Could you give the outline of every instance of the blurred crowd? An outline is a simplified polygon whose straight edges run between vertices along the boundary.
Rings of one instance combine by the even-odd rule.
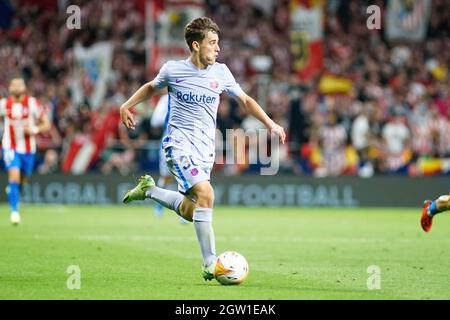
[[[37,136],[38,154],[37,168],[40,173],[49,173],[64,170],[64,161],[74,140],[82,143],[94,139],[99,130],[106,130],[104,123],[106,118],[111,125],[108,135],[101,135],[106,140],[101,144],[104,148],[97,159],[91,164],[90,169],[108,173],[115,169],[124,174],[138,167],[138,163],[129,165],[142,156],[141,148],[148,139],[159,139],[160,130],[147,130],[143,127],[139,132],[128,132],[119,122],[118,107],[149,78],[146,74],[144,17],[133,1],[85,1],[60,1],[58,8],[46,8],[32,1],[23,3],[10,2],[11,20],[7,28],[0,29],[0,62],[0,96],[8,96],[8,81],[10,77],[19,73],[25,77],[30,94],[37,97],[53,122],[51,132]],[[108,83],[106,98],[103,104],[97,108],[92,108],[87,99],[76,105],[72,100],[71,84],[73,80],[74,55],[73,48],[77,42],[86,48],[97,42],[107,40],[113,44],[112,78]],[[65,8],[70,4],[77,4],[81,9],[82,25],[81,29],[67,29],[66,22],[68,15]]]
[[[289,54],[289,12],[288,1],[277,1],[275,6],[268,9],[260,5],[248,6],[248,1],[211,1],[211,15],[222,25],[230,26],[223,29],[221,57],[248,91],[265,103],[265,107],[270,116],[287,128],[289,135],[288,145],[280,150],[282,169],[289,172],[319,176],[356,175],[367,177],[377,174],[429,175],[450,174],[450,79],[448,74],[450,62],[450,9],[444,0],[433,1],[426,41],[414,44],[402,43],[388,43],[382,30],[369,30],[366,26],[366,7],[373,3],[384,10],[385,1],[327,1],[325,5],[324,67],[322,71],[307,81],[300,80],[290,71]],[[222,131],[231,126],[254,127],[255,123],[247,119],[232,101],[226,100],[228,107],[220,108],[218,126]],[[258,91],[258,79],[264,79],[264,75],[255,68],[252,59],[256,56],[268,56],[273,63],[268,71],[270,81],[261,95]],[[322,79],[345,79],[352,87],[344,94],[328,94],[321,87]],[[239,171],[249,170],[250,166],[240,166]]]
[[[287,144],[277,150],[283,172],[320,176],[355,175],[367,177],[377,174],[429,175],[450,173],[450,79],[448,72],[450,57],[450,13],[445,0],[433,0],[426,41],[415,44],[387,42],[382,30],[369,30],[366,26],[366,1],[325,1],[324,48],[323,70],[309,80],[300,80],[291,69],[289,34],[289,0],[260,1],[240,0],[232,1],[206,0],[206,14],[215,20],[221,28],[219,61],[227,64],[245,91],[257,99],[274,120],[284,126],[289,136]],[[7,96],[8,78],[19,71],[26,77],[30,93],[39,99],[52,120],[52,131],[38,137],[39,152],[38,171],[43,174],[62,170],[71,144],[98,136],[99,131],[106,130],[102,151],[92,164],[90,170],[127,174],[132,170],[157,170],[157,152],[163,128],[151,128],[150,121],[156,99],[137,107],[140,126],[134,131],[127,130],[119,121],[118,108],[130,95],[153,76],[146,73],[145,24],[143,13],[134,1],[109,0],[105,1],[75,1],[82,9],[82,30],[66,29],[66,1],[59,1],[60,7],[53,10],[40,7],[32,3],[10,6],[11,16],[8,26],[0,25],[0,96]],[[86,47],[103,40],[111,41],[114,47],[112,67],[113,75],[108,84],[107,97],[100,107],[94,108],[86,101],[76,106],[72,101],[70,88],[74,61],[73,48],[76,41]],[[256,129],[260,125],[232,100],[224,96],[217,111],[218,147],[225,144],[226,128]],[[344,94],[327,94],[320,89],[321,80],[328,75],[347,79],[353,86]],[[231,174],[250,172],[260,166],[246,163],[224,165],[219,160],[216,169]],[[249,153],[258,139],[249,139],[246,149]],[[370,1],[383,9],[384,1]]]

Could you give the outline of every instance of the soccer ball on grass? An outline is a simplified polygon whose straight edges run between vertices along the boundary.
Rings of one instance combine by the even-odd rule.
[[[238,253],[234,251],[226,251],[217,257],[216,265],[215,270],[215,277],[218,282],[223,285],[236,285],[240,284],[245,281],[248,275],[249,267],[245,257]]]

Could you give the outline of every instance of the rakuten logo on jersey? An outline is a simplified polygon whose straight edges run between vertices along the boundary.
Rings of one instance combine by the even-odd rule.
[[[176,95],[178,100],[187,103],[193,103],[197,102],[198,103],[214,103],[216,99],[216,97],[208,96],[204,94],[202,95],[195,94],[191,92],[183,94],[182,92],[178,91]]]

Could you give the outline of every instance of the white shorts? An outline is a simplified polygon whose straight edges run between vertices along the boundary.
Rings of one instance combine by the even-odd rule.
[[[213,163],[195,159],[188,153],[181,149],[169,146],[165,148],[165,154],[167,166],[172,174],[176,179],[178,183],[178,189],[181,193],[185,193],[196,184],[203,181],[209,181]]]

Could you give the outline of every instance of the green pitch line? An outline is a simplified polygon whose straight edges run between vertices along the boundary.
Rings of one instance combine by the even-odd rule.
[[[201,257],[193,226],[179,224],[176,215],[167,211],[165,216],[159,219],[153,216],[153,207],[149,206],[23,206],[21,211],[23,223],[17,227],[10,226],[7,205],[0,205],[0,299],[450,299],[450,216],[443,214],[437,217],[432,231],[426,235],[419,226],[420,209],[324,209],[219,207],[214,212],[214,223],[218,254],[227,250],[235,250],[243,254],[249,262],[250,273],[246,282],[240,286],[222,286],[215,281],[206,283],[201,276]],[[68,289],[67,281],[76,279],[66,272],[71,265],[80,267],[80,289]],[[366,272],[369,266],[377,266],[382,274]],[[373,286],[374,290],[368,290],[368,281]],[[382,289],[376,289],[378,282]]]

